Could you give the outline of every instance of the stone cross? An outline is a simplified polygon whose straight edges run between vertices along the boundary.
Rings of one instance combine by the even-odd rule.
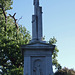
[[[40,40],[41,42],[42,38],[42,7],[39,6],[39,0],[34,0],[34,4],[33,2],[34,6],[34,15],[32,15],[32,40]]]

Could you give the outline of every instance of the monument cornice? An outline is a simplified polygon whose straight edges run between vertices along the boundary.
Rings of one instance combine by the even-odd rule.
[[[35,42],[36,43],[31,43],[26,45],[22,45],[21,47],[22,49],[22,53],[26,50],[36,50],[34,51],[39,50],[44,50],[42,51],[46,50],[44,51],[49,50],[53,52],[51,53],[53,53],[55,46],[56,45],[52,45],[47,43],[43,43]]]

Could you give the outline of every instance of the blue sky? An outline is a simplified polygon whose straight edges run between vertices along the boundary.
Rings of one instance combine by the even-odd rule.
[[[74,68],[75,70],[75,0],[40,0],[40,4],[43,8],[43,36],[45,36],[46,40],[47,41],[54,36],[55,36],[55,37],[57,40],[57,44],[56,44],[59,50],[58,56],[57,60],[58,58],[58,62],[62,65],[62,67]],[[32,34],[32,23],[31,25],[33,10],[33,0],[13,0],[13,9],[7,12],[10,13],[13,15],[16,11],[17,15],[16,13],[16,18],[18,18],[19,19],[22,15],[22,19],[19,22],[19,24],[21,24],[26,27],[29,32],[30,30],[30,34]]]

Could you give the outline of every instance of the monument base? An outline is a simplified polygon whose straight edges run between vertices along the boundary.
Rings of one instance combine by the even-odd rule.
[[[21,49],[22,47],[22,52],[24,56],[24,75],[53,75],[52,62],[52,54],[55,47],[56,46],[52,45],[40,42],[37,41],[37,42],[34,43],[34,42],[27,45],[22,45]]]

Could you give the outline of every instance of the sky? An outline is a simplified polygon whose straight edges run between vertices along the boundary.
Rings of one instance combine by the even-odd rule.
[[[50,41],[48,40],[54,36],[57,40],[57,43],[56,44],[59,50],[58,57],[57,56],[58,61],[61,65],[62,67],[73,68],[75,71],[75,0],[40,0],[40,6],[42,6],[43,10],[43,36],[45,36],[46,41]],[[33,7],[34,9],[33,4],[33,0],[13,0],[13,6],[12,4],[13,9],[7,12],[10,13],[13,15],[16,11],[17,15],[16,13],[16,17],[18,20],[21,16],[22,18],[18,23],[26,27],[27,29],[30,33],[32,36],[32,25],[31,20],[32,22],[32,16],[34,12]]]

